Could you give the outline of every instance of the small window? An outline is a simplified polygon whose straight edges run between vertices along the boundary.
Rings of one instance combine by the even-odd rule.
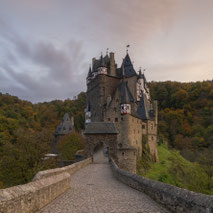
[[[116,102],[119,102],[118,98],[117,100],[116,98]]]
[[[121,117],[122,122],[123,121],[123,117]]]
[[[65,126],[64,128],[63,126],[63,130],[66,130]]]
[[[118,122],[118,118],[115,118],[115,122]]]
[[[124,156],[124,152],[122,152],[122,156]]]
[[[154,140],[154,137],[152,135],[151,139]]]
[[[142,125],[142,129],[145,129],[145,125]]]
[[[110,118],[108,118],[108,121],[110,121]]]

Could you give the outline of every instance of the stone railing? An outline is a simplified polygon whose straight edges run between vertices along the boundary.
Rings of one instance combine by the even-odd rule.
[[[43,178],[49,177],[50,176],[54,176],[62,173],[67,172],[71,175],[80,169],[86,166],[92,162],[92,158],[88,158],[84,160],[78,162],[65,167],[53,169],[42,171],[38,172],[33,179],[33,181]]]
[[[66,167],[41,171],[34,177],[32,182],[22,185],[20,185],[0,190],[0,213],[31,213],[37,211],[49,203],[70,188],[70,175],[74,173],[80,169],[86,166],[92,162],[92,158],[88,158],[88,159],[78,162]]]
[[[194,192],[184,189],[160,182],[151,180],[144,177],[129,173],[129,172],[119,169],[115,162],[111,158],[111,166],[114,176],[120,181],[127,185],[148,195],[157,202],[165,207],[172,212],[178,213],[183,212],[198,213],[213,213],[213,196],[206,195]]]

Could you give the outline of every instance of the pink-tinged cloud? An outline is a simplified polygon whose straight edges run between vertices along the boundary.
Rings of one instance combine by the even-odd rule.
[[[108,48],[115,53],[118,66],[125,55],[125,45],[130,44],[129,52],[133,61],[136,71],[140,66],[147,69],[146,74],[148,80],[159,80],[194,81],[212,79],[213,55],[213,0],[88,0],[44,0],[22,0],[18,1],[8,0],[2,0],[0,10],[0,91],[14,94],[29,100],[37,101],[72,97],[81,91],[86,89],[85,78],[92,57],[97,57]]]

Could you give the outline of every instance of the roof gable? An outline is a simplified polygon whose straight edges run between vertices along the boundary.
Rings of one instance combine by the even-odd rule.
[[[132,95],[128,86],[128,82],[126,82],[122,80],[121,85],[120,83],[119,87],[121,94],[121,104],[129,104],[131,101],[133,104],[134,100],[133,95]]]
[[[127,77],[137,76],[137,73],[135,71],[132,63],[128,53],[127,54],[125,57],[121,66],[121,69],[123,66],[125,77],[129,78]]]
[[[137,113],[142,120],[148,120],[149,118],[149,113],[148,104],[148,100],[146,99],[146,95],[145,97],[143,93],[140,99],[140,102],[137,109]]]

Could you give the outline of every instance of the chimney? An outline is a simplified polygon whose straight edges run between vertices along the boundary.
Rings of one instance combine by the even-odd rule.
[[[110,52],[110,75],[112,76],[116,76],[116,71],[115,64],[114,53],[112,52]]]

